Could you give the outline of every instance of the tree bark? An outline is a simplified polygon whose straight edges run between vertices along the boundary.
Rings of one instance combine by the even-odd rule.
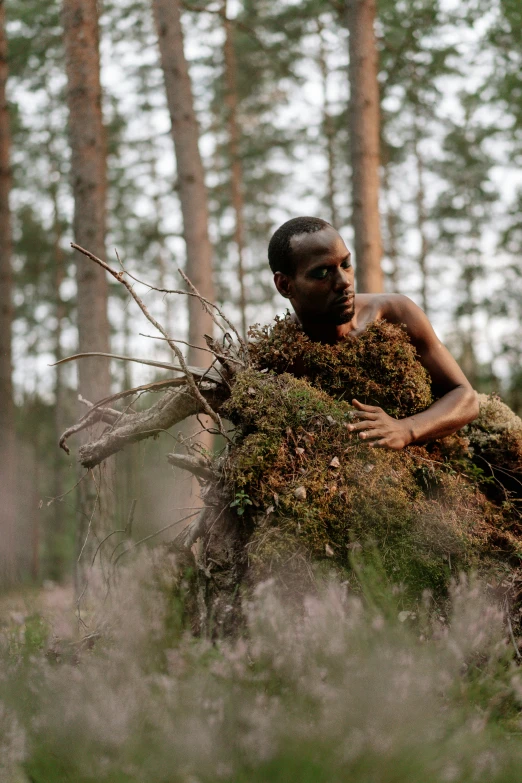
[[[389,180],[389,163],[385,163],[383,167],[383,188],[385,199],[386,231],[385,252],[391,263],[391,269],[389,275],[389,280],[392,292],[398,292],[400,288],[400,279],[397,223],[398,221],[397,215],[391,201],[391,188]]]
[[[424,312],[428,315],[429,302],[428,291],[428,269],[427,262],[429,249],[428,240],[426,233],[426,215],[425,194],[424,171],[424,164],[419,147],[420,135],[416,120],[414,131],[413,148],[416,164],[417,184],[417,188],[415,200],[416,204],[417,229],[419,234],[420,245],[419,249],[418,262],[421,279],[421,301]]]
[[[346,13],[349,32],[349,64],[350,98],[349,127],[351,143],[353,224],[355,242],[356,274],[358,292],[383,292],[383,275],[381,266],[382,248],[379,211],[379,117],[378,58],[374,31],[375,11],[375,0],[346,0]]]
[[[6,96],[6,84],[8,75],[7,42],[5,31],[5,0],[0,0],[0,467],[1,473],[0,496],[1,509],[0,516],[0,533],[2,542],[0,548],[0,584],[7,585],[12,583],[16,577],[15,536],[16,510],[15,503],[15,454],[15,429],[12,375],[12,350],[11,346],[13,313],[12,292],[13,285],[12,262],[12,232],[10,207],[9,203],[11,184],[10,147],[10,127],[9,114]]]
[[[223,0],[222,13],[225,34],[224,51],[225,101],[227,112],[227,118],[231,172],[231,200],[235,218],[234,239],[237,250],[239,293],[239,304],[242,336],[246,338],[248,326],[246,316],[246,295],[244,275],[244,209],[243,186],[243,170],[239,147],[240,135],[238,120],[237,65],[234,45],[232,24],[227,14],[227,0]]]
[[[180,0],[151,0],[159,43],[161,65],[163,70],[177,165],[177,176],[183,223],[183,230],[187,253],[186,274],[201,294],[209,300],[214,301],[214,289],[212,271],[212,249],[208,232],[208,203],[203,166],[198,146],[199,130],[194,110],[192,90],[188,68],[184,53]],[[189,343],[205,347],[203,335],[213,333],[213,321],[196,298],[189,297],[188,307],[189,315]],[[201,352],[189,349],[188,358],[189,364],[201,364]]]
[[[107,172],[106,167],[106,140],[102,117],[97,6],[96,0],[64,0],[63,9],[68,87],[69,129],[72,158],[71,162],[74,203],[74,233],[75,241],[99,257],[105,258]],[[77,255],[79,352],[109,351],[109,324],[107,311],[108,285],[105,273],[81,255]],[[110,370],[106,360],[92,358],[81,363],[79,368],[80,392],[86,398],[95,400],[110,394]]]
[[[96,0],[63,0],[62,17],[64,28],[71,156],[72,185],[74,200],[74,236],[76,242],[100,257],[105,258],[107,172],[106,167],[106,139],[102,116],[102,96],[100,80],[99,39],[97,5]],[[108,302],[108,283],[104,271],[82,256],[77,255],[77,287],[79,352],[109,351],[110,332],[107,308]],[[114,511],[113,482],[114,465],[108,463],[100,474],[82,482],[79,487],[79,504],[77,548],[84,547],[86,562],[89,558],[89,546],[83,547],[90,528],[95,536],[96,528],[101,532],[112,530]],[[81,363],[79,369],[79,389],[82,396],[90,400],[97,400],[110,394],[110,366],[106,359],[90,358]],[[81,589],[77,574],[77,589]]]
[[[66,307],[61,295],[61,287],[65,277],[65,256],[62,246],[62,229],[59,212],[57,183],[53,182],[50,191],[53,204],[53,238],[55,265],[55,313],[56,323],[54,331],[54,351],[55,361],[59,362],[63,357],[62,346],[63,325],[66,313]],[[64,504],[56,501],[53,506],[54,510],[53,529],[50,538],[49,554],[50,564],[50,576],[53,580],[60,581],[64,576],[65,567],[64,552],[65,522]],[[64,430],[67,416],[67,407],[64,380],[64,365],[58,364],[55,369],[55,381],[54,390],[55,404],[54,417],[55,431],[57,440]],[[54,474],[53,493],[55,497],[61,497],[64,492],[64,456],[57,448],[54,461]]]
[[[335,131],[333,118],[330,109],[328,94],[328,79],[329,73],[323,37],[323,24],[318,19],[319,50],[318,55],[318,63],[321,74],[323,98],[322,103],[323,103],[322,110],[323,114],[322,123],[325,141],[327,166],[327,183],[326,200],[330,214],[329,219],[333,227],[337,229],[340,229],[338,212],[336,204],[336,184],[335,171],[336,167],[335,152]]]

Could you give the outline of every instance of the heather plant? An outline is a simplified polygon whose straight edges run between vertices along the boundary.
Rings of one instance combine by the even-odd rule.
[[[53,641],[53,654],[32,648],[31,655],[3,644],[0,686],[0,773],[2,781],[102,783],[186,783],[345,780],[391,783],[441,782],[516,783],[522,770],[519,705],[522,698],[522,680],[513,660],[513,649],[506,635],[503,613],[477,582],[462,580],[453,584],[447,619],[443,619],[426,594],[416,614],[399,609],[398,590],[383,591],[368,574],[363,594],[356,596],[335,578],[325,581],[322,589],[297,604],[282,596],[274,579],[259,585],[245,606],[246,626],[241,637],[211,642],[171,630],[172,594],[167,588],[173,565],[165,575],[162,559],[142,557],[121,573],[103,602],[96,598],[89,615],[100,638],[91,650],[76,644],[77,656],[59,655],[60,643]]]

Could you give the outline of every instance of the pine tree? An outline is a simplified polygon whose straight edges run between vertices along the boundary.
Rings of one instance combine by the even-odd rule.
[[[98,18],[96,0],[65,0],[62,14],[65,42],[71,159],[72,188],[74,197],[74,236],[77,243],[101,258],[105,257],[107,175],[106,170],[106,139],[102,116],[100,74]],[[103,270],[79,255],[77,259],[77,316],[80,352],[100,351],[109,353],[108,284]],[[89,475],[80,485],[78,532],[78,553],[82,550],[92,532],[90,522],[95,512],[99,512],[101,531],[113,530],[113,465],[109,465],[97,480]],[[79,387],[81,395],[91,401],[96,401],[110,394],[110,371],[107,359],[89,358],[79,362]],[[85,551],[90,554],[92,537]]]
[[[346,0],[347,21],[349,32],[349,43],[350,109],[349,113],[352,169],[353,219],[357,288],[359,292],[381,292],[383,288],[383,276],[381,266],[382,250],[379,207],[379,164],[380,160],[379,133],[380,122],[379,115],[378,59],[374,28],[376,8],[374,0]]]
[[[194,109],[191,82],[185,57],[181,21],[181,5],[179,0],[153,0],[153,9],[157,32],[176,156],[177,172],[177,183],[183,218],[183,233],[186,245],[186,274],[202,296],[213,302],[214,297],[212,251],[208,231],[208,205],[204,171],[198,144],[199,140],[199,130]],[[194,297],[189,297],[189,344],[203,346],[203,334],[212,334],[213,324],[211,317]],[[192,365],[201,363],[201,353],[192,347],[189,351],[189,361]]]

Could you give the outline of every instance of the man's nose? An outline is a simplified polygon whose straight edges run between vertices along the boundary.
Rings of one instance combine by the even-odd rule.
[[[351,283],[351,275],[349,270],[339,267],[337,270],[334,281],[334,286],[336,290],[342,291],[349,288]]]

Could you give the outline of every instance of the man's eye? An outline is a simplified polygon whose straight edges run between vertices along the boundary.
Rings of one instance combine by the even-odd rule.
[[[328,273],[328,269],[325,267],[321,268],[319,268],[312,271],[311,275],[316,279],[325,279]]]
[[[341,265],[343,269],[347,269],[351,267],[351,263],[350,260],[345,260],[347,261],[343,261],[343,262]]]

